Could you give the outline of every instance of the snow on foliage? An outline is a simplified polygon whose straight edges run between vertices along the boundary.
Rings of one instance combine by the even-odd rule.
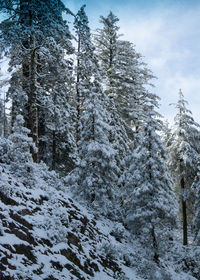
[[[7,100],[11,106],[9,118],[5,113],[5,104],[0,103],[0,119],[4,121],[4,126],[0,128],[0,279],[16,280],[62,280],[110,279],[123,280],[189,280],[200,279],[199,220],[199,201],[200,197],[199,184],[199,125],[195,123],[180,90],[180,97],[176,106],[179,111],[175,119],[175,128],[173,132],[165,129],[164,141],[170,156],[168,161],[160,135],[162,123],[157,112],[159,97],[150,91],[153,75],[136,51],[132,43],[119,39],[118,19],[111,11],[107,17],[101,16],[102,28],[98,30],[94,41],[90,30],[84,4],[76,15],[69,11],[60,0],[50,1],[0,0],[0,10],[6,15],[0,24],[0,47],[3,54],[8,55],[10,76]],[[184,247],[180,243],[180,233],[176,223],[177,217],[177,205],[167,164],[169,164],[175,184],[180,184],[181,201],[183,208]],[[194,225],[194,243],[187,241],[187,210]],[[74,17],[74,38],[70,33],[67,22],[63,17],[63,12]],[[72,47],[72,39],[76,41],[76,48]]]
[[[147,254],[152,254],[152,258],[159,259],[159,255],[163,253],[172,236],[172,230],[176,224],[177,208],[176,200],[172,188],[172,184],[166,163],[165,150],[159,136],[156,131],[159,126],[158,121],[153,116],[149,115],[148,119],[140,132],[140,143],[138,143],[138,147],[133,151],[129,158],[129,168],[124,173],[120,180],[120,182],[124,189],[124,199],[123,206],[125,213],[125,222],[132,233],[139,237],[146,248],[150,248]]]

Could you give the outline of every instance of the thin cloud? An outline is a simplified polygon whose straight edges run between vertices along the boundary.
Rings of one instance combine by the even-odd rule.
[[[155,83],[156,87],[155,91],[161,98],[161,113],[168,118],[172,118],[172,108],[168,107],[168,104],[176,101],[178,97],[178,89],[181,87],[189,103],[190,107],[196,120],[200,121],[199,111],[197,107],[200,102],[200,72],[199,64],[200,64],[199,52],[200,36],[200,24],[199,19],[200,11],[200,7],[195,7],[192,9],[186,10],[181,13],[178,9],[172,10],[150,10],[147,18],[143,13],[131,18],[125,18],[121,12],[121,29],[124,34],[126,39],[131,41],[136,45],[136,49],[145,56],[145,60],[154,73],[159,78]]]

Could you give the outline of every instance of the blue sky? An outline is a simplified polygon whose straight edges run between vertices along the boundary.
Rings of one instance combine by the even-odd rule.
[[[144,56],[144,60],[157,78],[155,82],[155,87],[154,92],[161,97],[161,105],[160,112],[167,118],[172,121],[175,111],[169,104],[177,101],[179,87],[180,87],[189,103],[189,107],[192,111],[195,119],[200,123],[200,50],[200,0],[101,0],[97,1],[93,0],[66,0],[65,3],[75,14],[81,5],[86,4],[86,10],[92,31],[99,27],[99,16],[102,15],[106,16],[111,9],[120,19],[119,24],[121,28],[120,33],[124,33],[123,39],[127,39],[135,44],[136,50]]]

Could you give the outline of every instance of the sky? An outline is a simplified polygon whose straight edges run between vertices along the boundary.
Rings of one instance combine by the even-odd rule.
[[[176,112],[175,108],[168,105],[176,102],[178,98],[178,92],[180,87],[188,103],[188,107],[192,112],[195,120],[200,123],[200,27],[200,0],[97,0],[67,0],[63,1],[74,14],[84,4],[86,4],[86,12],[88,16],[91,29],[94,33],[96,28],[101,26],[99,20],[99,15],[107,16],[110,10],[119,18],[120,33],[125,34],[120,39],[129,40],[134,44],[137,51],[142,54],[144,60],[157,78],[154,82],[155,86],[153,90],[161,99],[160,113],[171,122]]]
[[[155,86],[153,90],[161,99],[159,112],[172,123],[176,112],[174,107],[169,105],[177,102],[179,89],[181,88],[186,100],[189,102],[188,107],[192,112],[195,120],[200,123],[200,28],[200,0],[97,0],[63,0],[66,6],[75,14],[82,5],[86,3],[86,12],[88,16],[90,27],[94,34],[96,29],[102,26],[99,22],[100,15],[107,16],[111,10],[119,19],[120,33],[123,34],[122,39],[131,41],[135,45],[136,51],[142,54],[144,60],[157,78],[153,81]],[[6,63],[1,63],[6,70],[7,67]],[[68,21],[73,21],[73,17],[69,16]]]

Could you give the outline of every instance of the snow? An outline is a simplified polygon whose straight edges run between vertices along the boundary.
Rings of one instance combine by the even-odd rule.
[[[5,105],[0,101],[0,118],[7,122],[0,127],[0,131],[4,138],[0,136],[0,231],[0,276],[11,277],[15,280],[45,280],[49,279],[64,280],[96,279],[103,280],[189,280],[200,279],[200,261],[199,188],[199,127],[194,121],[181,92],[176,107],[179,111],[175,119],[175,129],[172,134],[167,128],[164,136],[167,147],[166,151],[160,137],[162,125],[161,117],[157,112],[159,97],[150,91],[151,81],[154,77],[131,42],[119,39],[118,19],[111,11],[107,17],[100,17],[103,28],[99,29],[96,49],[83,5],[74,17],[75,36],[71,36],[67,23],[62,17],[62,12],[67,11],[60,1],[33,1],[28,14],[25,6],[21,9],[11,1],[2,0],[10,17],[0,25],[1,45],[6,51],[10,61],[9,67],[11,77],[7,94],[9,100],[12,104],[11,117],[5,118]],[[182,246],[181,227],[176,222],[178,217],[177,202],[172,184],[179,180],[184,175],[188,186],[183,192],[179,191],[182,201],[190,202],[188,209],[196,210],[195,221],[195,243],[192,239],[193,234],[188,231],[190,235],[188,246]],[[45,163],[35,163],[32,156],[35,152]],[[72,46],[71,37],[78,43],[76,53]],[[27,20],[30,15],[28,27],[22,17],[24,11]],[[192,201],[195,188],[196,202]],[[3,128],[12,131],[4,133]],[[168,161],[166,152],[171,155]],[[171,169],[169,173],[168,163]]]

